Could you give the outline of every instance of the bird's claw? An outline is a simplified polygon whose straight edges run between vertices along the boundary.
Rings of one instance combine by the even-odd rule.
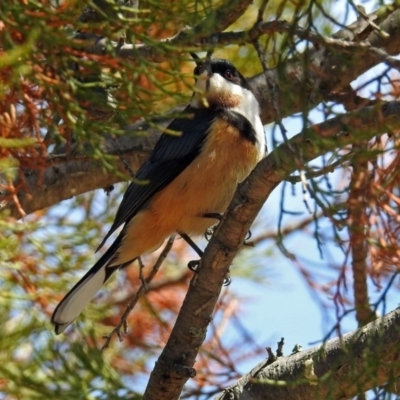
[[[210,241],[212,236],[214,232],[214,231],[213,227],[206,229],[204,236],[205,238],[208,242]]]
[[[252,234],[251,230],[249,230],[246,235],[244,242],[245,240],[245,242],[251,239],[252,235]]]
[[[198,271],[198,267],[200,266],[200,261],[202,260],[191,260],[193,261],[189,261],[187,267],[188,265],[189,270],[190,270],[195,273],[199,272]],[[231,283],[231,278],[228,272],[225,277],[223,282],[223,286],[229,286]]]
[[[229,286],[231,283],[231,278],[228,272],[225,276],[223,283],[223,286]]]
[[[196,273],[198,268],[200,264],[200,261],[202,260],[191,260],[193,261],[189,261],[187,267],[188,265],[189,270],[190,270],[195,273]]]

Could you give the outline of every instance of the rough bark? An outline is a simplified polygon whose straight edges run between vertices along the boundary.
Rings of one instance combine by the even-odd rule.
[[[225,390],[216,400],[307,400],[318,399],[331,400],[348,399],[371,388],[383,385],[400,374],[400,310],[398,309],[362,328],[332,340],[320,346],[286,357],[279,358],[276,362],[266,366],[267,361],[260,362],[250,373],[245,375],[235,384]],[[310,373],[312,365],[314,375]]]

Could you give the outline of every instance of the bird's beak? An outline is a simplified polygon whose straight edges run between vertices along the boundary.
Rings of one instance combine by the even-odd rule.
[[[192,57],[194,62],[196,63],[198,72],[198,76],[202,75],[204,71],[207,71],[206,77],[210,77],[212,73],[211,68],[211,62],[209,58],[203,59],[202,59],[195,53],[190,53]]]
[[[207,71],[207,76],[210,77],[212,75],[211,64],[210,60],[205,60],[202,65],[202,68],[200,68],[200,73]]]
[[[194,52],[190,52],[191,57],[192,57],[194,62],[195,62],[198,67],[199,65],[199,64],[201,61],[200,57],[195,53]]]
[[[209,106],[206,96],[206,94],[209,90],[210,80],[212,74],[211,63],[210,58],[202,59],[195,53],[190,53],[197,66],[195,70],[196,89],[194,93],[194,100],[197,105],[206,108],[210,107]]]

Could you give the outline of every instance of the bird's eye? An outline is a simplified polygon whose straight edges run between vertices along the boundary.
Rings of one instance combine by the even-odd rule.
[[[231,70],[227,70],[226,72],[225,70],[224,77],[228,80],[232,80],[234,76]]]

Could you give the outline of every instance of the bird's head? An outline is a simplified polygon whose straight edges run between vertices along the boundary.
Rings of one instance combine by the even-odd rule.
[[[191,106],[197,108],[239,108],[243,101],[246,101],[250,96],[255,99],[251,91],[249,84],[239,71],[228,61],[224,59],[214,59],[202,61],[198,59],[196,61],[197,66],[194,71],[196,81],[194,94],[191,102]]]

